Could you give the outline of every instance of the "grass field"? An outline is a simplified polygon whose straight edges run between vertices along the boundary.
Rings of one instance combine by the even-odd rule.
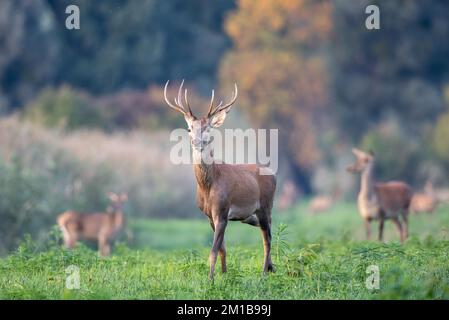
[[[131,244],[119,243],[111,257],[101,258],[91,249],[82,244],[74,251],[66,251],[56,244],[57,238],[50,234],[48,243],[37,248],[28,240],[14,253],[0,260],[0,298],[5,299],[449,299],[449,207],[442,208],[434,215],[413,215],[410,220],[410,237],[405,245],[399,245],[397,232],[390,223],[386,223],[385,244],[365,241],[362,223],[353,204],[338,204],[330,213],[314,216],[307,215],[304,204],[284,213],[274,213],[273,248],[273,261],[276,267],[276,273],[261,277],[263,251],[259,230],[237,222],[229,223],[226,235],[228,258],[228,274],[222,275],[219,267],[214,284],[208,280],[208,256],[212,233],[206,219],[198,213],[199,220],[135,220],[130,223],[135,237]],[[66,268],[72,264],[79,268],[80,288],[73,290],[66,289]],[[367,268],[371,265],[379,266],[380,288],[372,290],[366,289]],[[373,224],[373,236],[378,232]]]

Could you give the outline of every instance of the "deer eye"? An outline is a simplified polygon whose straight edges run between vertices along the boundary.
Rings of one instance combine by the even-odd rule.
[[[190,134],[191,130],[189,127],[187,130]]]

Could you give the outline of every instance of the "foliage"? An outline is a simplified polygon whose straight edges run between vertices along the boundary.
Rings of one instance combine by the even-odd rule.
[[[67,84],[97,94],[109,93],[121,89],[145,89],[151,84],[164,82],[168,79],[185,77],[198,83],[207,83],[214,80],[216,66],[228,44],[226,36],[222,30],[222,20],[227,11],[233,7],[233,1],[228,0],[217,2],[198,0],[186,2],[181,0],[167,1],[146,0],[138,1],[113,0],[109,1],[69,0],[18,0],[10,3],[3,1],[0,5],[0,43],[4,49],[0,58],[0,95],[4,96],[5,101],[0,101],[0,109],[21,108],[23,104],[31,99],[43,86]],[[80,7],[81,22],[79,30],[69,30],[64,27],[67,16],[65,10],[68,5],[76,5]]]
[[[446,40],[449,36],[449,23],[443,13],[449,11],[449,2],[437,1],[401,0],[397,1],[379,0],[374,2],[381,8],[381,26],[379,30],[368,30],[364,27],[366,15],[362,14],[367,6],[374,3],[368,0],[360,1],[334,0],[334,33],[332,44],[332,88],[338,110],[336,114],[341,119],[341,125],[350,140],[358,142],[368,129],[392,115],[401,119],[401,127],[412,136],[428,134],[428,129],[445,107],[441,91],[447,80],[449,65],[447,58],[449,51],[449,46]]]
[[[19,105],[35,96],[40,89],[52,83],[56,76],[60,62],[58,58],[60,51],[60,44],[57,39],[57,28],[48,4],[42,0],[31,1],[25,0],[0,1],[0,45],[1,49],[0,58],[0,112],[7,110],[13,106]]]
[[[286,142],[281,144],[281,152],[288,157],[290,164],[296,168],[298,182],[308,189],[308,179],[304,177],[304,173],[311,169],[320,156],[317,146],[316,137],[318,128],[314,126],[316,117],[321,113],[326,104],[327,78],[323,56],[319,54],[330,31],[330,7],[328,2],[317,2],[304,0],[290,1],[258,1],[240,0],[236,11],[231,14],[226,22],[226,29],[234,44],[234,48],[226,56],[221,66],[220,74],[222,83],[238,82],[240,87],[239,103],[256,125],[266,128],[280,128],[280,139]],[[301,171],[303,176],[298,176]]]
[[[444,162],[445,166],[449,169],[449,111],[440,116],[434,129],[432,143],[433,149],[438,158]]]
[[[106,118],[96,106],[91,101],[88,97],[68,87],[65,86],[58,89],[48,89],[42,92],[34,102],[26,107],[24,116],[34,122],[43,124],[48,127],[61,127],[70,130],[81,128],[90,128],[94,127],[105,128],[107,122]]]

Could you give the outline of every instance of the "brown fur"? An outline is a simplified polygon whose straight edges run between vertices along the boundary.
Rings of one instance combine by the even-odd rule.
[[[98,242],[99,253],[104,256],[110,255],[111,249],[111,244],[122,229],[125,223],[125,218],[122,209],[122,205],[127,199],[127,195],[120,195],[110,194],[111,204],[106,213],[83,213],[72,211],[68,211],[61,214],[57,217],[57,222],[63,234],[64,243],[67,248],[73,248],[78,240],[93,240]]]
[[[264,272],[272,271],[274,270],[271,260],[271,214],[276,184],[275,174],[265,175],[260,174],[261,167],[254,164],[238,164],[234,165],[222,163],[203,161],[203,155],[209,154],[211,157],[211,151],[208,147],[211,143],[209,132],[211,128],[221,126],[237,96],[237,86],[231,102],[223,106],[213,106],[213,96],[207,117],[199,119],[193,115],[188,104],[186,91],[185,98],[188,109],[184,108],[182,101],[182,83],[178,92],[178,98],[173,105],[166,96],[167,82],[164,92],[165,100],[170,107],[182,113],[188,125],[194,158],[199,160],[194,165],[194,172],[197,182],[197,200],[198,206],[206,215],[214,232],[214,239],[209,258],[210,264],[210,270],[209,277],[213,280],[218,253],[220,255],[222,266],[222,272],[226,272],[226,252],[224,240],[224,234],[228,221],[239,221],[261,228],[264,245]]]
[[[352,150],[357,159],[356,163],[348,167],[348,171],[354,173],[361,172],[361,186],[358,198],[358,207],[361,215],[365,222],[366,231],[368,240],[370,237],[370,222],[373,220],[379,220],[379,241],[383,241],[384,220],[391,219],[399,231],[401,242],[405,241],[408,236],[408,218],[411,201],[413,193],[409,185],[403,182],[395,181],[384,183],[374,183],[373,172],[374,162],[375,158],[373,153],[366,153],[357,149]]]
[[[438,203],[436,198],[434,196],[423,193],[418,193],[413,196],[411,204],[411,208],[412,212],[416,213],[423,212],[430,213],[434,213],[435,210]]]
[[[420,193],[417,193],[413,196],[411,204],[411,209],[415,214],[420,212],[433,213],[435,210],[439,202],[436,196],[434,190],[433,185],[430,181],[426,182],[425,191]]]

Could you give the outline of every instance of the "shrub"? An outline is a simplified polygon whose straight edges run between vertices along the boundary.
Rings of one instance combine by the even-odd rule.
[[[32,121],[43,124],[48,127],[62,127],[66,129],[71,130],[78,128],[105,128],[107,121],[98,108],[94,105],[89,97],[66,86],[55,89],[50,89],[44,90],[36,100],[25,108],[25,116]]]

